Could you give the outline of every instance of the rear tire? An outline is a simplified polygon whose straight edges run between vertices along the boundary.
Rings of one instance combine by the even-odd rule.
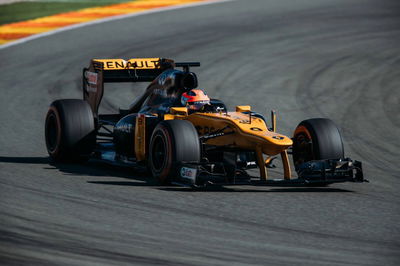
[[[45,137],[47,150],[50,156],[50,158],[57,162],[78,162],[87,161],[95,146],[96,140],[96,136],[94,118],[92,111],[88,103],[82,100],[74,99],[67,99],[63,100],[57,100],[52,103],[47,114],[45,124]]]
[[[330,119],[320,118],[315,118],[302,121],[297,127],[294,133],[293,142],[293,159],[295,167],[296,167],[302,163],[314,160],[335,159],[340,159],[344,158],[344,150],[341,135],[336,125]]]
[[[200,162],[201,156],[201,148],[198,134],[192,123],[182,120],[167,120],[159,123],[154,130],[150,140],[149,151],[149,168],[153,176],[159,180],[161,184],[167,184],[171,182],[173,178],[179,175],[179,163],[184,161],[197,163]]]

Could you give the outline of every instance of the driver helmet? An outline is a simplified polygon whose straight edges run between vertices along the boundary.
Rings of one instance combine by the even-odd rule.
[[[210,99],[205,92],[201,89],[193,89],[189,91],[182,94],[181,101],[182,105],[187,107],[189,110],[193,110],[197,111],[201,110],[202,107],[207,104],[210,104]]]

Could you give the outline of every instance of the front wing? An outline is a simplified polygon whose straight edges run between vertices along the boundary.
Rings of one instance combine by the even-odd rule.
[[[203,187],[209,185],[293,185],[324,185],[342,182],[369,182],[364,179],[361,162],[347,158],[338,160],[324,160],[312,161],[301,164],[296,170],[299,178],[291,179],[269,179],[263,180],[258,177],[253,177],[248,175],[239,169],[230,174],[222,163],[202,163],[198,164],[189,162],[182,163],[179,169],[178,177],[174,183],[180,185],[195,187]]]

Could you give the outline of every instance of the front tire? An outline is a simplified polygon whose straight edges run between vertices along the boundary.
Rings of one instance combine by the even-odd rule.
[[[47,150],[50,156],[50,158],[56,162],[79,162],[87,160],[95,147],[96,139],[94,117],[91,109],[86,101],[75,99],[67,99],[63,100],[57,100],[52,103],[47,114],[45,124],[45,137]]]
[[[293,140],[293,159],[296,169],[302,163],[314,160],[335,159],[340,159],[344,158],[344,152],[342,139],[338,128],[330,119],[320,118],[315,118],[302,121],[295,130]]]
[[[154,130],[150,140],[149,151],[149,168],[153,176],[159,180],[161,184],[169,184],[179,173],[179,164],[182,162],[192,162],[196,163],[200,162],[201,156],[201,148],[198,134],[192,123],[182,120],[167,120],[159,123]]]

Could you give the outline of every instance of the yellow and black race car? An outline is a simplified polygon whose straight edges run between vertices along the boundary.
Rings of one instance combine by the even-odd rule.
[[[131,60],[115,59],[92,59],[89,68],[83,69],[83,100],[75,99],[56,100],[50,106],[45,123],[45,136],[48,153],[54,161],[85,161],[92,158],[119,163],[145,167],[162,183],[172,183],[197,187],[212,184],[317,184],[323,185],[337,182],[352,181],[360,182],[364,181],[361,163],[344,157],[342,138],[338,129],[331,120],[322,118],[304,120],[297,127],[292,137],[285,136],[276,132],[276,114],[271,111],[271,121],[269,125],[262,115],[252,111],[250,106],[236,106],[235,111],[229,112],[222,101],[208,98],[204,91],[196,89],[198,85],[196,74],[190,71],[190,67],[201,66],[198,62],[179,63],[169,59],[157,58],[136,58]],[[143,94],[134,101],[127,110],[121,110],[115,114],[99,114],[98,110],[104,93],[104,84],[111,82],[151,82]],[[272,162],[277,155],[281,157],[283,168],[283,179],[268,179],[267,169],[274,167]],[[288,154],[292,155],[297,177],[293,179]],[[259,168],[259,177],[251,176],[247,171],[253,168]]]

